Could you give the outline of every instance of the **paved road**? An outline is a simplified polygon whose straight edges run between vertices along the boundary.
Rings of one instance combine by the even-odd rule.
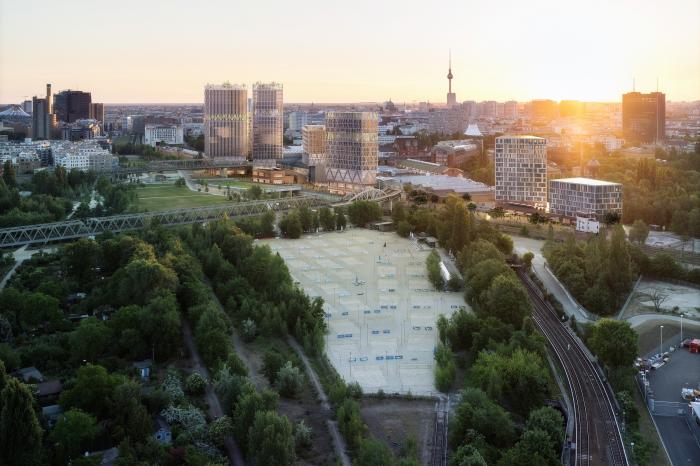
[[[327,423],[329,431],[332,437],[336,454],[340,459],[343,466],[351,466],[351,462],[347,454],[347,450],[344,439],[340,434],[337,423],[332,420],[332,414],[331,407],[322,385],[315,371],[309,361],[302,348],[299,344],[292,336],[288,336],[287,341],[290,346],[296,351],[303,363],[308,377],[315,389],[321,402],[322,409],[327,418]]]
[[[182,319],[183,336],[185,343],[191,354],[196,371],[203,375],[208,381],[205,395],[209,408],[209,414],[212,419],[216,419],[224,415],[220,402],[216,393],[208,370],[204,364],[193,341],[192,332],[188,322],[184,319]],[[224,444],[231,464],[235,466],[245,466],[245,463],[242,451],[231,435],[224,440]]]

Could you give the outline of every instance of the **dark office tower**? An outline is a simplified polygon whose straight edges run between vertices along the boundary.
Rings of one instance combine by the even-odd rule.
[[[641,143],[653,143],[657,141],[661,141],[665,139],[665,94],[658,92],[654,92],[646,94],[634,92],[624,94],[622,99],[623,115],[622,119],[623,127],[623,134],[625,139],[630,142]]]
[[[54,96],[54,111],[59,121],[70,123],[77,120],[90,118],[91,94],[88,92],[66,90],[59,93]]]
[[[91,103],[90,106],[90,118],[96,120],[100,122],[104,122],[104,104],[102,103]]]
[[[32,138],[36,140],[43,139],[50,139],[50,115],[48,112],[47,99],[34,96],[32,102],[33,109],[32,118]]]

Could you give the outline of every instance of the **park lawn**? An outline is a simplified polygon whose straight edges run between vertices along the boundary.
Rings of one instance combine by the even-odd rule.
[[[225,204],[230,202],[226,197],[213,195],[202,192],[201,193],[192,191],[186,187],[178,187],[171,184],[162,184],[142,187],[136,189],[137,199],[134,211],[154,211],[208,206]]]
[[[207,182],[209,186],[229,186],[231,187],[248,189],[249,188],[256,185],[260,185],[260,183],[254,183],[249,181],[245,181],[226,179],[208,179],[206,180],[201,180]]]

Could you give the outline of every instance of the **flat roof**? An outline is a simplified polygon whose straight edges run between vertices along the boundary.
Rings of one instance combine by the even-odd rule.
[[[508,138],[509,139],[531,139],[544,140],[545,138],[529,135],[506,135],[508,134],[497,137],[496,139]]]
[[[593,179],[580,177],[573,177],[571,178],[567,178],[551,180],[551,181],[566,182],[566,183],[579,184],[593,186],[607,186],[620,185],[620,183],[617,183],[600,180]]]

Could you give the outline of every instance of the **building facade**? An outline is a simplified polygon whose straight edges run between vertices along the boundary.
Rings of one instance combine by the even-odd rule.
[[[90,170],[98,172],[110,170],[118,159],[108,150],[103,148],[99,144],[92,142],[67,142],[57,143],[52,146],[52,149],[55,165],[63,167],[67,170],[76,169],[85,171]]]
[[[204,129],[205,151],[206,156],[211,158],[224,157],[247,157],[249,152],[248,107],[247,88],[243,85],[234,85],[226,83],[222,85],[209,85],[205,86],[204,107]]]
[[[550,180],[548,194],[549,212],[554,215],[559,215],[572,219],[578,217],[594,218],[600,221],[604,220],[605,214],[612,213],[622,215],[622,184],[586,178],[566,178],[564,179]]]
[[[623,94],[622,101],[622,121],[624,138],[628,141],[636,143],[653,143],[665,140],[665,94],[658,92],[645,94],[637,92]]]
[[[302,158],[303,163],[307,165],[316,166],[320,164],[324,164],[328,161],[326,146],[326,127],[323,125],[307,125],[302,128],[302,145],[303,149]]]
[[[164,143],[170,145],[176,145],[183,144],[184,140],[184,134],[182,125],[173,124],[169,125],[161,124],[145,124],[144,141],[145,144],[155,147],[157,143]]]
[[[346,193],[358,191],[375,184],[378,161],[378,115],[374,112],[326,112],[326,147],[330,164],[326,170],[326,178],[332,192]]]
[[[91,93],[87,92],[70,90],[64,90],[54,96],[54,112],[59,122],[71,123],[78,120],[91,118]]]
[[[504,204],[521,204],[542,209],[546,208],[547,196],[547,164],[546,139],[532,136],[502,136],[496,138],[495,161],[496,202]]]
[[[252,157],[254,165],[263,166],[274,166],[278,160],[282,159],[284,150],[283,141],[283,86],[278,83],[256,83],[253,87],[253,120],[252,143]]]
[[[91,103],[90,108],[90,118],[96,120],[101,123],[104,123],[104,115],[105,117],[104,108],[104,103]]]

